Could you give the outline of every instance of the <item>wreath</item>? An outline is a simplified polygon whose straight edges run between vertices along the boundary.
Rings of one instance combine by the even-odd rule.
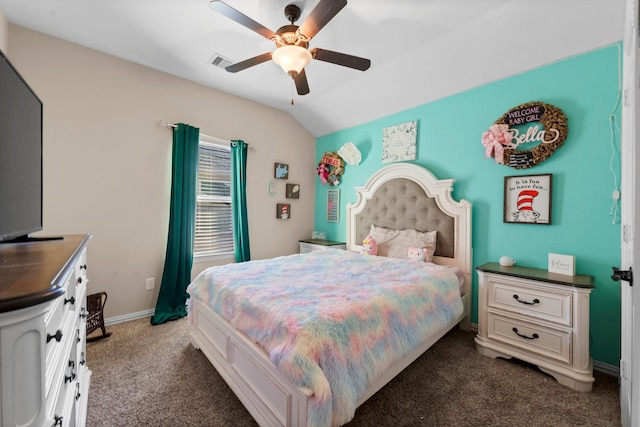
[[[333,186],[340,184],[340,177],[344,172],[344,162],[337,152],[325,152],[323,155],[316,169],[316,171],[324,185],[328,183]]]
[[[552,105],[539,102],[529,102],[518,106],[510,110],[497,120],[482,136],[482,143],[485,148],[485,156],[495,158],[496,163],[503,164],[519,169],[523,169],[532,167],[551,157],[555,150],[562,146],[567,137],[568,131],[567,119],[562,110]],[[531,124],[538,121],[544,128],[540,130],[537,125],[528,128],[524,133],[509,126],[516,125]],[[537,146],[528,150],[517,150],[520,144],[540,141]]]

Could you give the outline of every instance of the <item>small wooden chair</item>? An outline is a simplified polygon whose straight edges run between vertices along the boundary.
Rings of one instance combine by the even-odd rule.
[[[87,342],[90,342],[102,339],[111,336],[111,332],[107,332],[104,323],[104,316],[103,311],[107,298],[106,292],[101,292],[89,295],[87,297],[88,314],[86,326]],[[88,335],[97,329],[101,330],[102,334],[91,337]]]

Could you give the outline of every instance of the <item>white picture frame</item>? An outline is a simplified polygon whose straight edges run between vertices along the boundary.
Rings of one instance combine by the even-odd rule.
[[[417,121],[412,121],[389,127],[383,128],[382,163],[387,163],[412,160],[416,160]]]

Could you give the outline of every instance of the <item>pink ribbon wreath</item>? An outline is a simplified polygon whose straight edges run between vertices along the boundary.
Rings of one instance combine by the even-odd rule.
[[[485,157],[494,157],[496,162],[496,163],[503,164],[503,155],[505,146],[511,146],[511,142],[513,138],[513,133],[509,130],[509,126],[505,124],[493,124],[488,131],[483,133],[482,138],[482,143],[485,148]]]

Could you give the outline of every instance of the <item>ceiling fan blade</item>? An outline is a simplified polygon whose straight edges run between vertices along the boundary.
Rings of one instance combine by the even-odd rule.
[[[298,95],[305,95],[309,93],[310,92],[306,75],[304,68],[298,74],[294,76],[294,80],[296,88]]]
[[[363,71],[367,70],[371,66],[371,61],[368,59],[324,49],[314,48],[311,52],[313,59],[331,63]]]
[[[268,52],[236,63],[235,63],[226,67],[225,70],[229,72],[234,73],[262,63],[268,61],[272,59],[272,52]]]
[[[348,0],[321,0],[311,12],[300,26],[298,31],[309,40],[317,34],[340,10],[346,6]]]
[[[236,22],[254,31],[268,39],[275,37],[275,33],[261,24],[257,22],[235,9],[221,1],[215,0],[209,3],[210,8]]]

